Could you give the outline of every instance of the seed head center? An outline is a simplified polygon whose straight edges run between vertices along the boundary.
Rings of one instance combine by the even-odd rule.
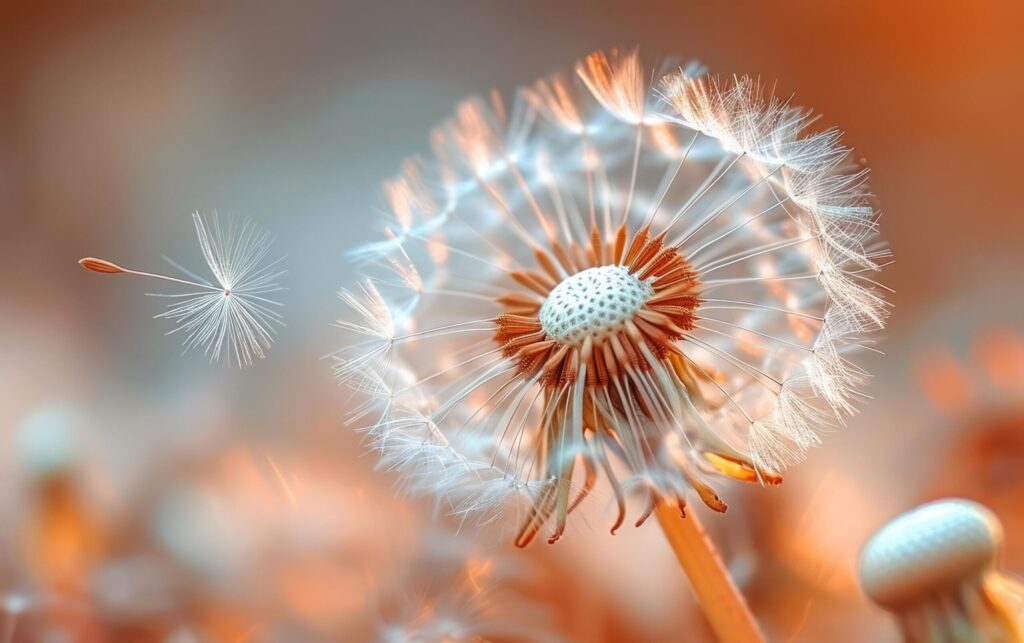
[[[540,309],[539,318],[542,328],[549,337],[560,344],[579,347],[588,336],[596,342],[617,331],[642,308],[655,291],[648,282],[638,279],[625,266],[609,265],[590,268],[570,276],[560,282],[548,295]]]

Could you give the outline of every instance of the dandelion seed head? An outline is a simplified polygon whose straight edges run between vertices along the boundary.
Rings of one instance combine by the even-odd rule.
[[[676,65],[666,74],[645,70],[636,52],[593,53],[575,67],[575,76],[558,74],[525,88],[508,106],[496,96],[465,101],[431,136],[435,160],[407,164],[385,192],[402,233],[393,243],[364,246],[353,251],[391,272],[370,274],[372,286],[344,298],[359,320],[340,324],[363,338],[336,354],[341,379],[373,394],[379,417],[367,431],[387,467],[403,471],[409,489],[432,492],[457,515],[490,522],[510,513],[518,517],[517,544],[526,544],[552,522],[551,542],[561,537],[568,516],[604,478],[619,510],[613,530],[623,523],[629,494],[646,499],[642,523],[659,495],[684,503],[693,494],[718,512],[726,506],[712,486],[721,477],[777,485],[782,469],[799,461],[854,409],[867,374],[855,363],[860,348],[884,322],[889,308],[870,276],[882,267],[888,251],[878,241],[863,168],[851,167],[837,130],[805,134],[811,113],[768,95],[755,80],[707,78],[698,65]]]

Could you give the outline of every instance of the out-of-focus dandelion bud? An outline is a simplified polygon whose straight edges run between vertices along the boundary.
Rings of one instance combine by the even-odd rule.
[[[74,466],[78,449],[78,441],[72,428],[73,419],[71,413],[61,405],[56,403],[41,406],[33,410],[21,423],[18,433],[18,442],[19,460],[27,475],[35,481],[69,472]]]
[[[30,567],[41,584],[51,590],[66,593],[77,593],[82,590],[86,575],[98,560],[102,547],[102,531],[97,517],[79,488],[75,466],[79,455],[77,450],[71,414],[59,404],[39,408],[25,419],[19,429],[19,451],[28,479],[32,516],[25,539]]]
[[[30,594],[9,596],[4,608],[8,613],[4,627],[11,633],[16,627],[21,635],[37,637],[30,640],[46,640],[47,636],[74,636],[76,640],[91,641],[96,623],[86,604],[90,574],[101,562],[106,542],[105,529],[97,508],[80,486],[81,451],[76,433],[75,416],[63,403],[52,403],[35,408],[18,426],[16,448],[23,468],[28,518],[22,533],[22,554],[28,576],[36,589]]]
[[[912,643],[938,641],[981,641],[1014,643],[1022,640],[1024,632],[1020,602],[1024,586],[997,571],[996,563],[1003,539],[1003,530],[998,518],[984,506],[968,500],[948,499],[926,504],[898,517],[879,530],[865,546],[859,563],[862,589],[875,603],[896,614],[905,640]]]

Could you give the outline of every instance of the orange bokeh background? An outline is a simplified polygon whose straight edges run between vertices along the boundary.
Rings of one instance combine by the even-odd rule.
[[[381,184],[408,154],[426,151],[428,131],[463,97],[496,88],[507,93],[596,49],[637,45],[649,62],[664,54],[700,58],[714,73],[755,75],[838,127],[871,169],[871,185],[897,262],[882,274],[896,307],[880,347],[887,355],[871,362],[873,403],[776,489],[734,489],[729,514],[706,520],[773,641],[895,641],[893,623],[860,596],[854,573],[858,547],[884,520],[922,501],[946,495],[972,496],[992,506],[1006,524],[1005,568],[1024,574],[1024,334],[1021,106],[1024,102],[1024,3],[807,1],[762,2],[252,3],[8,3],[0,9],[0,468],[0,590],[6,600],[2,626],[18,641],[59,629],[85,640],[163,640],[172,635],[231,640],[371,640],[402,593],[427,596],[451,585],[472,596],[483,579],[513,590],[534,607],[521,617],[558,640],[701,640],[709,635],[670,553],[653,526],[609,536],[599,520],[578,524],[559,544],[518,551],[493,538],[454,540],[463,568],[450,574],[436,560],[438,520],[428,503],[396,497],[392,476],[373,471],[373,458],[342,419],[349,404],[321,357],[337,347],[335,290],[356,278],[345,249],[380,234]],[[246,370],[226,369],[180,351],[143,284],[89,275],[75,264],[84,254],[107,257],[132,266],[159,268],[164,254],[190,265],[198,261],[188,214],[214,209],[251,218],[277,235],[276,249],[288,255],[287,327],[267,359]]]

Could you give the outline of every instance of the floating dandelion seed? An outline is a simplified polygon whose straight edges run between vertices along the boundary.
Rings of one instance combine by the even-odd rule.
[[[854,167],[836,129],[806,134],[810,113],[764,94],[759,84],[745,77],[727,82],[702,77],[694,64],[660,77],[643,69],[636,53],[592,54],[577,66],[575,79],[557,74],[521,91],[510,110],[496,97],[466,100],[431,136],[437,162],[409,161],[385,190],[393,215],[385,240],[355,250],[353,256],[383,269],[357,292],[342,291],[359,319],[341,324],[366,338],[336,353],[338,377],[373,398],[355,416],[378,409],[381,418],[368,429],[386,467],[401,470],[410,489],[433,492],[461,514],[490,522],[509,507],[521,507],[517,545],[526,545],[552,520],[551,543],[561,538],[567,518],[604,474],[619,506],[612,532],[623,523],[630,491],[647,498],[638,525],[667,499],[681,508],[691,492],[716,512],[727,508],[711,485],[716,476],[772,485],[854,407],[865,372],[850,360],[868,331],[882,327],[888,308],[870,274],[880,269],[889,253],[875,241],[876,219],[867,199],[866,170]]]
[[[273,341],[276,326],[284,324],[282,315],[274,309],[281,304],[266,297],[283,289],[276,282],[286,272],[276,268],[283,258],[264,264],[272,244],[272,236],[247,220],[239,228],[232,221],[223,229],[215,215],[210,226],[197,212],[193,218],[202,253],[216,281],[217,286],[168,260],[166,260],[192,279],[185,279],[124,268],[106,260],[87,257],[78,262],[85,268],[99,273],[136,275],[155,278],[195,287],[201,291],[171,294],[147,293],[153,296],[175,298],[166,311],[155,317],[171,319],[177,326],[167,334],[180,332],[185,335],[184,350],[201,349],[210,359],[240,366],[250,365],[254,359],[263,358]]]

